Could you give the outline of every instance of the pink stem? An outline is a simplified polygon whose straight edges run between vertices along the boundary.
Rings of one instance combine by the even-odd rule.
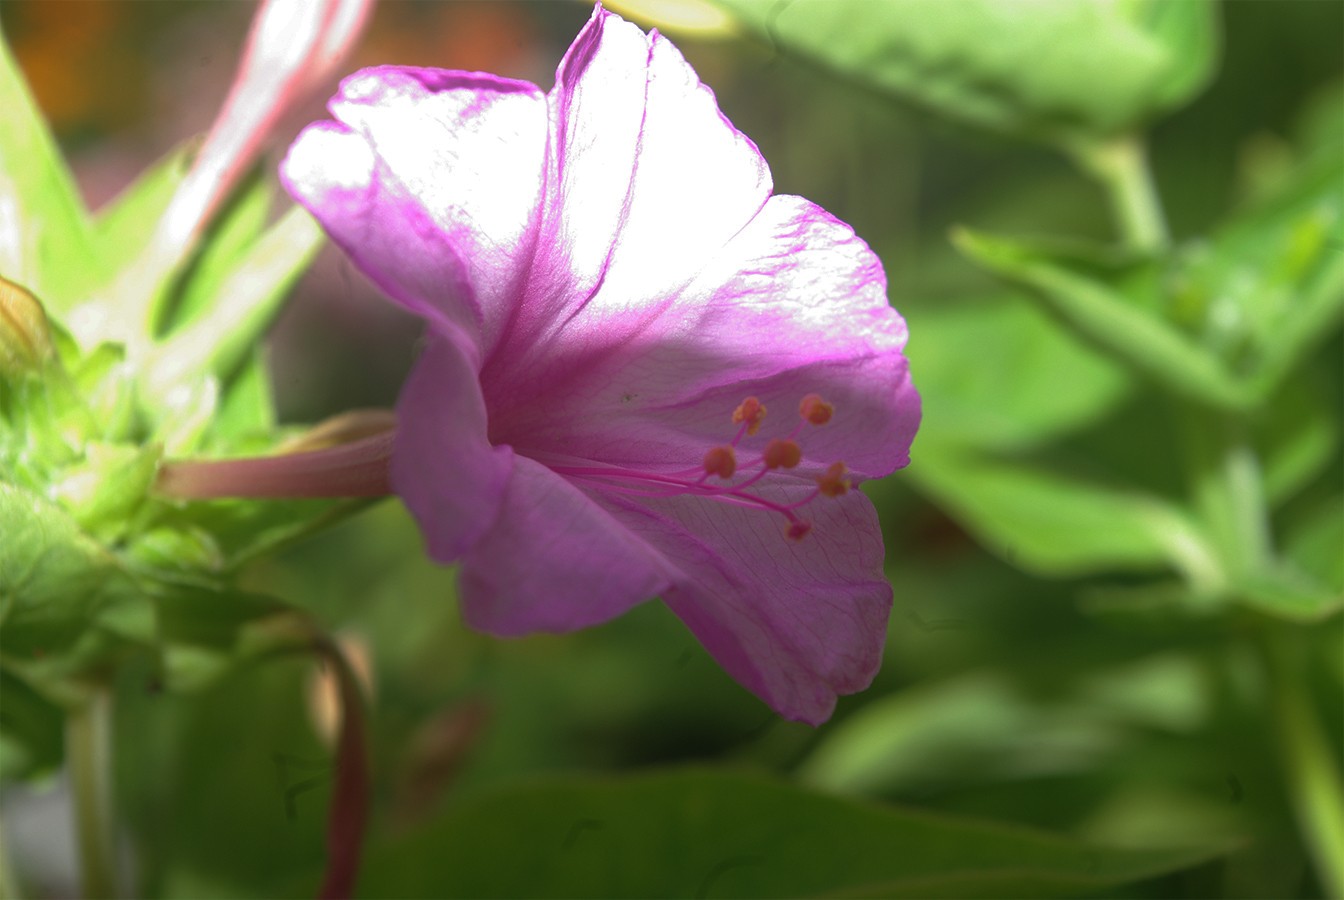
[[[335,644],[325,640],[319,643],[318,652],[333,668],[339,691],[341,713],[336,752],[336,778],[328,817],[326,870],[318,895],[319,900],[344,900],[353,896],[359,870],[362,847],[369,816],[371,780],[363,697],[355,674]]]
[[[260,498],[280,499],[376,497],[391,494],[388,469],[393,443],[393,432],[386,432],[359,440],[319,450],[262,457],[216,460],[182,460],[165,462],[160,469],[156,489],[159,494],[177,499]]]

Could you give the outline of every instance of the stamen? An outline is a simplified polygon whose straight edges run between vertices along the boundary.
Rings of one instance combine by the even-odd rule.
[[[744,424],[748,436],[754,435],[758,432],[761,422],[766,415],[767,409],[756,396],[748,396],[735,410],[732,418],[733,424]]]
[[[703,461],[703,466],[707,475],[716,475],[725,480],[731,478],[736,470],[736,458],[733,448],[725,445],[711,448],[705,455]]]
[[[762,459],[767,469],[788,468],[795,468],[802,460],[802,451],[800,445],[794,440],[772,439],[766,446],[762,454]]]
[[[838,461],[831,464],[823,475],[817,478],[818,489],[821,494],[828,497],[838,497],[847,493],[851,486],[851,480],[845,477],[847,470],[843,462]]]
[[[834,410],[833,406],[825,401],[816,392],[805,396],[800,403],[799,409],[801,417],[815,426],[825,425],[832,417]]]
[[[756,484],[769,480],[775,471],[799,467],[804,459],[800,437],[809,425],[825,425],[833,416],[834,408],[817,394],[809,394],[799,403],[799,419],[790,432],[767,440],[759,455],[739,466],[738,455],[744,438],[757,433],[767,410],[757,397],[748,397],[733,411],[733,422],[739,426],[736,435],[727,443],[711,447],[704,453],[700,467],[661,471],[615,466],[550,464],[552,471],[566,477],[600,482],[602,489],[632,496],[658,498],[691,495],[735,506],[781,515],[786,520],[785,535],[789,540],[803,540],[814,526],[795,511],[824,497],[839,497],[852,486],[843,462],[834,462],[821,474],[813,477],[815,490],[794,493],[789,503],[774,500],[755,491]]]

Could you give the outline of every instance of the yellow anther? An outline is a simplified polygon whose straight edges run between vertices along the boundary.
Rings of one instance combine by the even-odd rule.
[[[808,522],[799,520],[791,522],[787,529],[786,533],[788,538],[795,541],[802,540],[812,530],[812,525]]]
[[[845,477],[847,470],[843,462],[835,462],[830,465],[824,474],[816,479],[820,493],[829,497],[837,497],[847,493],[851,486],[851,481]]]
[[[792,468],[798,465],[802,458],[801,448],[794,440],[778,439],[773,439],[765,446],[762,457],[766,469]]]
[[[716,475],[724,479],[731,478],[736,469],[736,460],[733,448],[729,446],[716,446],[707,451],[703,460],[703,466],[706,473],[710,475]]]
[[[749,396],[737,407],[733,414],[732,420],[734,424],[747,424],[747,435],[756,434],[767,411],[765,406],[755,396]]]
[[[799,412],[804,419],[814,425],[823,425],[831,419],[834,409],[832,405],[826,402],[817,393],[812,393],[805,396],[800,403]]]

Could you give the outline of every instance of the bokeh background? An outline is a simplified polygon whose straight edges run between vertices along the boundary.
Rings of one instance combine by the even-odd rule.
[[[453,604],[453,573],[425,562],[414,526],[391,500],[247,573],[249,584],[304,605],[343,635],[370,675],[379,777],[379,843],[395,843],[465,796],[548,771],[600,773],[685,762],[786,773],[804,783],[910,805],[1044,827],[1120,845],[1155,846],[1195,832],[1240,841],[1231,856],[1125,891],[1150,896],[1318,896],[1320,891],[1282,796],[1278,758],[1256,735],[1254,673],[1233,624],[1111,615],[1104,590],[1139,576],[1064,577],[1023,570],[1010,547],[972,536],[920,481],[921,450],[939,435],[999,429],[1019,384],[1093,371],[1092,353],[1077,347],[1003,350],[996,334],[1029,313],[951,249],[947,231],[959,223],[1004,233],[1112,237],[1101,191],[1052,150],[957,128],[839,82],[765,44],[728,35],[672,34],[733,123],[754,139],[773,168],[777,192],[806,195],[853,225],[885,262],[893,304],[909,319],[913,373],[928,415],[910,469],[870,488],[882,516],[896,598],[884,668],[869,692],[842,700],[834,722],[820,730],[782,721],[723,674],[674,617],[655,603],[583,634],[499,642],[465,630]],[[145,672],[127,672],[119,767],[122,807],[144,885],[177,896],[251,895],[300,883],[322,863],[321,831],[330,773],[322,738],[323,706],[302,663],[269,663],[232,674],[201,699],[161,696]],[[226,92],[253,9],[249,3],[3,0],[0,22],[93,207],[107,201],[143,167],[207,127]],[[1151,131],[1156,178],[1177,240],[1208,231],[1283,161],[1300,111],[1344,77],[1344,4],[1327,0],[1239,0],[1222,4],[1223,65],[1211,88]],[[307,422],[353,407],[390,406],[416,352],[417,329],[329,247],[300,285],[269,344],[281,410],[286,421]],[[489,71],[550,85],[556,63],[590,12],[582,3],[381,1],[349,68],[389,62]],[[1139,391],[1100,429],[1074,443],[1093,468],[1179,489],[1163,421]],[[1312,363],[1322,407],[1339,419],[1344,351],[1337,333]],[[1337,453],[1282,516],[1306,515],[1319,497],[1338,497],[1344,478]],[[33,856],[38,895],[61,896],[71,883]],[[318,101],[287,125],[286,139],[323,112]],[[978,328],[951,328],[957,316],[976,319]],[[1327,722],[1338,749],[1344,722]]]

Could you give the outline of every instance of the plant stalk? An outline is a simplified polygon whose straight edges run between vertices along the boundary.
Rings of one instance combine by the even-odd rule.
[[[67,755],[81,873],[82,896],[91,900],[109,900],[118,896],[118,885],[111,791],[111,693],[109,688],[98,688],[92,692],[86,702],[68,717],[66,733]]]
[[[1146,145],[1140,136],[1128,135],[1105,143],[1085,144],[1072,148],[1072,156],[1081,167],[1099,181],[1106,191],[1123,241],[1130,249],[1145,253],[1156,253],[1167,248],[1170,241],[1166,221],[1148,162]]]
[[[1344,782],[1339,769],[1337,755],[1320,725],[1307,686],[1307,675],[1293,657],[1293,649],[1283,641],[1273,642],[1266,640],[1265,659],[1272,687],[1280,749],[1290,800],[1326,897],[1344,900]]]

